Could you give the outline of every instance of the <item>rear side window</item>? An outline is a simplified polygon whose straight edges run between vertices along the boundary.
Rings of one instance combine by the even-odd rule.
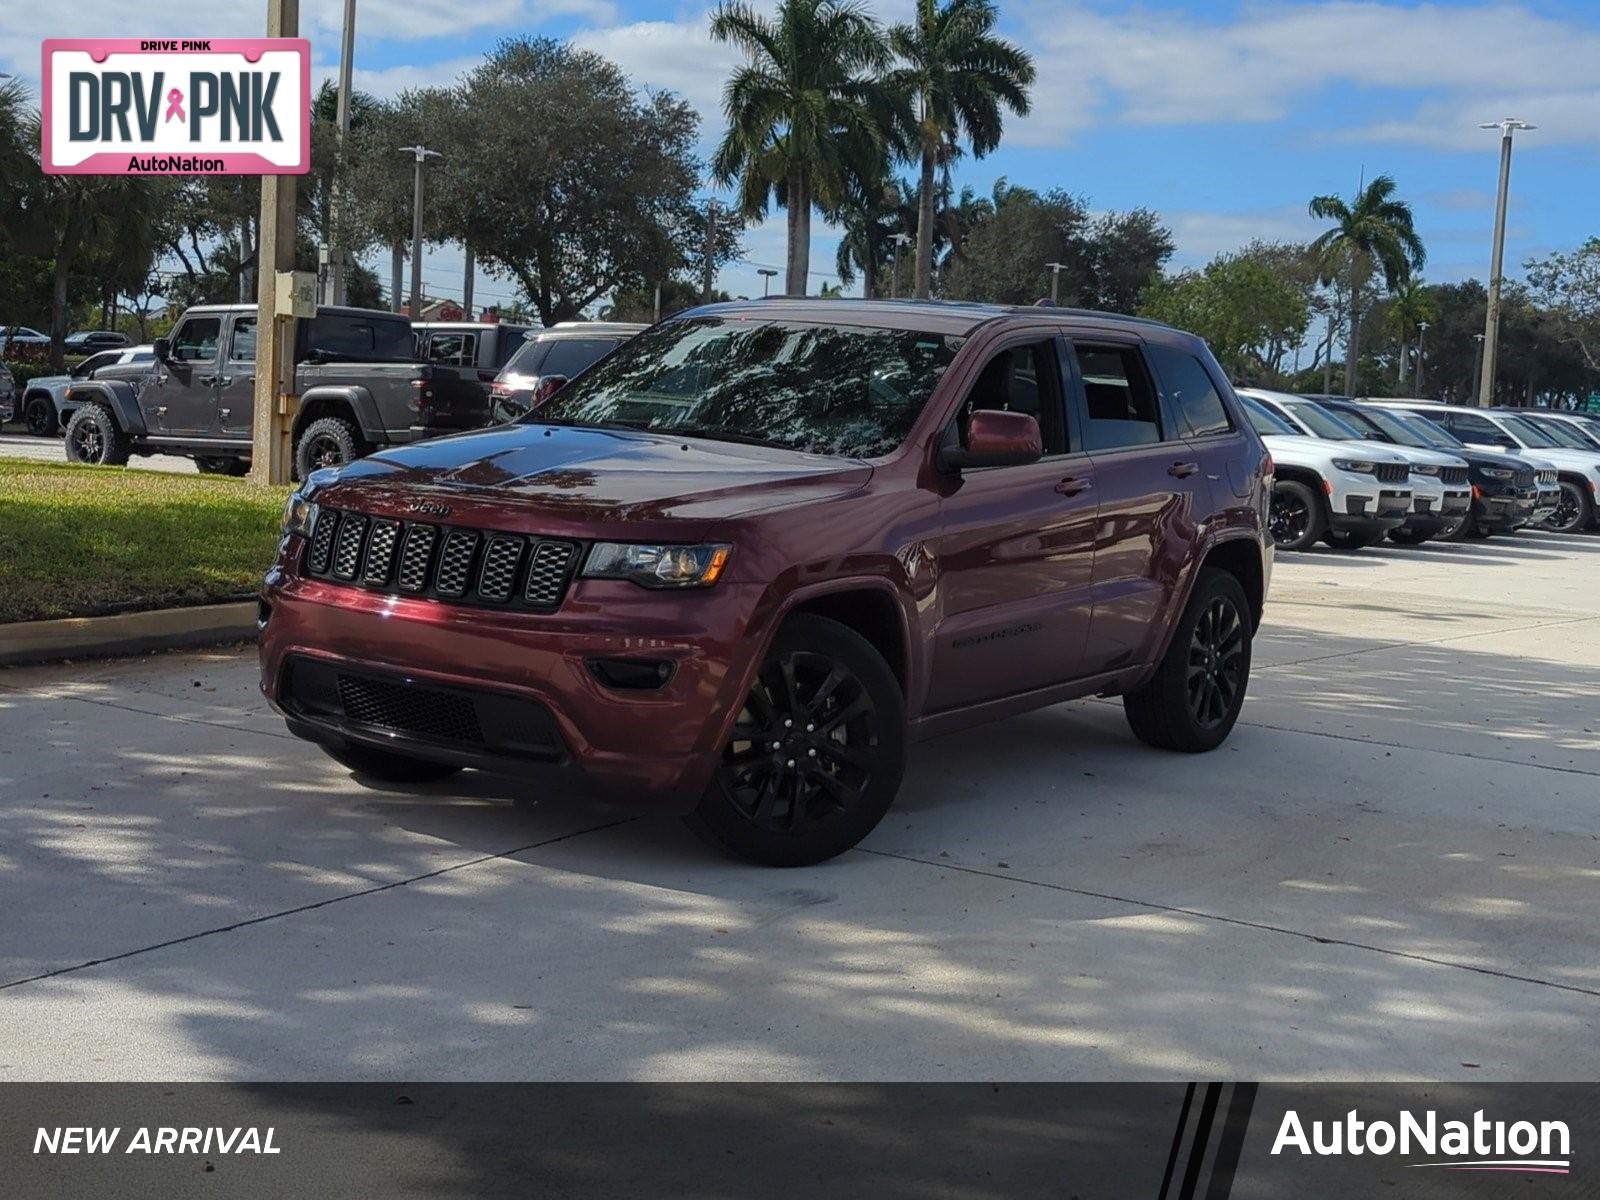
[[[1169,402],[1170,408],[1180,422],[1188,436],[1201,437],[1230,432],[1233,427],[1224,403],[1211,376],[1200,361],[1190,354],[1162,346],[1149,346],[1146,350]]]
[[[411,360],[414,352],[414,339],[409,321],[376,319],[342,314],[320,314],[307,323],[305,349],[317,350],[347,358]]]
[[[430,361],[460,366],[471,366],[475,360],[477,337],[476,333],[452,332],[437,332],[430,334],[423,357]]]
[[[550,351],[541,368],[541,374],[548,375],[575,376],[601,358],[618,344],[616,339],[580,338],[565,338],[552,340]]]
[[[230,361],[241,362],[252,362],[256,359],[257,321],[254,316],[236,318],[232,329],[229,356]]]
[[[1082,382],[1087,419],[1084,434],[1085,448],[1090,451],[1153,444],[1163,440],[1156,396],[1137,349],[1129,346],[1102,346],[1074,343]]]

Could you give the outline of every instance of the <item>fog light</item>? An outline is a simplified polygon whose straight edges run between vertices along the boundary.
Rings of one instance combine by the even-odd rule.
[[[608,687],[631,690],[652,690],[665,686],[675,672],[675,663],[668,659],[624,658],[592,658],[585,661],[588,668],[597,679]]]

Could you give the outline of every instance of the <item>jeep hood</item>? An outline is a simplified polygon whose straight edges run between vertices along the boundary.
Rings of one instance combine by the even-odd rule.
[[[860,460],[828,457],[781,449],[638,431],[528,424],[511,425],[387,449],[339,469],[330,479],[312,478],[334,503],[355,503],[355,492],[370,493],[387,508],[401,501],[427,500],[481,509],[486,504],[529,510],[567,522],[687,520],[709,522],[738,518],[844,495],[865,485],[873,469]]]

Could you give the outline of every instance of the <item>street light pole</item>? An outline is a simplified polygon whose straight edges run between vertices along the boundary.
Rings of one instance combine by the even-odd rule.
[[[1473,335],[1476,345],[1476,351],[1474,361],[1474,371],[1471,395],[1475,400],[1478,396],[1482,371],[1485,337],[1485,333],[1477,333]]]
[[[1053,306],[1059,302],[1059,281],[1060,273],[1066,265],[1058,262],[1050,262],[1044,265],[1051,271],[1051,284],[1050,299]]]
[[[1424,320],[1418,323],[1419,334],[1416,349],[1417,359],[1414,386],[1419,397],[1423,396],[1425,365],[1425,333],[1430,323]]]
[[[353,54],[356,0],[345,0],[336,114],[338,131],[336,155],[337,168],[329,198],[330,251],[329,278],[332,304],[343,305],[346,301],[346,248],[340,225],[343,215],[342,193],[344,189],[344,172],[346,168],[350,127],[350,97],[352,86]]]
[[[1481,407],[1490,407],[1493,398],[1496,373],[1504,240],[1513,134],[1514,130],[1533,130],[1536,126],[1508,116],[1498,122],[1480,124],[1481,129],[1500,129],[1502,134],[1498,194],[1494,230],[1483,348],[1483,362],[1480,383],[1475,402]]]
[[[701,302],[705,304],[711,303],[714,281],[714,262],[716,231],[716,199],[709,199],[707,207],[707,222],[705,239]]]
[[[402,152],[414,154],[414,203],[411,257],[410,318],[414,321],[421,320],[422,294],[423,210],[424,185],[423,180],[423,166],[427,159],[433,157],[442,157],[442,153],[419,144],[398,148]]]
[[[892,266],[891,289],[891,299],[897,298],[898,292],[898,269],[901,248],[904,244],[909,244],[912,240],[910,236],[903,232],[894,234],[894,250]]]
[[[769,294],[770,279],[779,273],[774,269],[768,268],[759,268],[758,273],[763,279],[763,298],[768,298]]]

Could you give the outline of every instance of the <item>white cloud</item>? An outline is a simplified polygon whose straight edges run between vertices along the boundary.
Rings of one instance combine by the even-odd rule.
[[[1252,240],[1279,241],[1304,241],[1315,235],[1319,224],[1310,218],[1304,204],[1225,212],[1198,210],[1179,210],[1162,213],[1162,219],[1172,230],[1176,249],[1172,265],[1176,267],[1201,267],[1218,254],[1237,250]]]

